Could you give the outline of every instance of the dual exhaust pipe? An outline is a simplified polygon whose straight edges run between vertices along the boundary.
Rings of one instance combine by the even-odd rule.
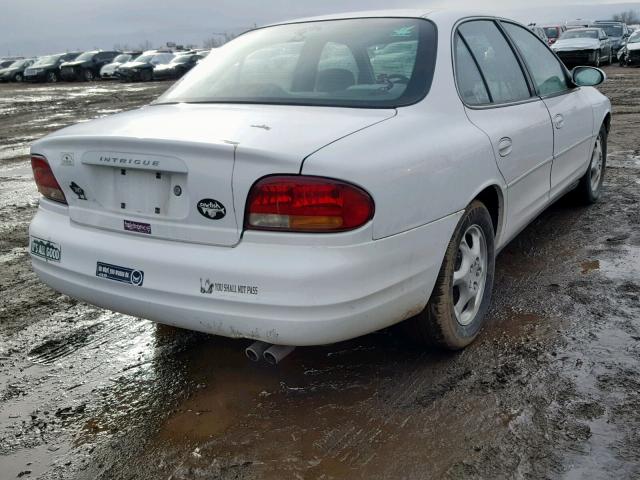
[[[274,345],[259,341],[257,341],[245,349],[245,354],[252,362],[257,362],[263,359],[268,363],[272,365],[276,365],[292,352],[294,351],[295,347],[291,346]]]

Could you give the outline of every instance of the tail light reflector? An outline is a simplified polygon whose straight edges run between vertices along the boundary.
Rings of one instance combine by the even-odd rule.
[[[374,216],[374,202],[370,195],[359,187],[337,180],[319,177],[293,175],[289,176],[267,176],[254,184],[248,197],[245,219],[245,228],[255,230],[285,231],[290,232],[319,233],[342,232],[356,229],[364,225]]]
[[[67,204],[66,198],[57,181],[48,163],[44,157],[38,156],[32,156],[31,162],[35,181],[39,192],[45,197],[51,200],[62,203]]]

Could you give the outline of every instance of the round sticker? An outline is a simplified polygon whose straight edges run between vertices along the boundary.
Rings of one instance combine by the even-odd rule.
[[[205,217],[212,220],[219,220],[225,217],[226,213],[226,209],[223,204],[218,201],[214,199],[202,199],[197,204],[197,208],[200,214]]]

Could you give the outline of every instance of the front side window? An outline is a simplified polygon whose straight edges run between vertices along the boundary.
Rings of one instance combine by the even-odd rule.
[[[490,20],[478,20],[464,23],[458,28],[458,33],[468,46],[486,81],[493,103],[510,103],[530,99],[531,95],[522,69],[513,51],[502,33],[494,22]]]
[[[310,22],[275,26],[250,32],[220,48],[169,90],[156,103],[192,102],[201,103],[254,103],[382,108],[390,108],[415,103],[425,96],[432,81],[436,52],[436,27],[428,20],[411,18],[364,18],[356,19]]]
[[[528,69],[532,76],[538,93],[543,96],[550,95],[565,91],[569,89],[569,87],[564,69],[560,63],[550,50],[537,38],[525,29],[517,25],[504,22],[503,26],[517,47],[523,57]]]
[[[457,86],[463,101],[468,105],[474,106],[488,104],[491,102],[485,83],[471,54],[459,34],[455,35],[455,70]]]

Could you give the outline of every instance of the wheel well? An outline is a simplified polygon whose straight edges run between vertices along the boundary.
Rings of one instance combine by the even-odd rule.
[[[611,114],[609,113],[607,113],[606,117],[605,115],[604,123],[607,133],[609,133],[611,128]]]
[[[496,236],[497,237],[500,230],[501,216],[503,208],[503,200],[501,190],[496,186],[490,186],[483,190],[475,199],[481,201],[489,211]]]

